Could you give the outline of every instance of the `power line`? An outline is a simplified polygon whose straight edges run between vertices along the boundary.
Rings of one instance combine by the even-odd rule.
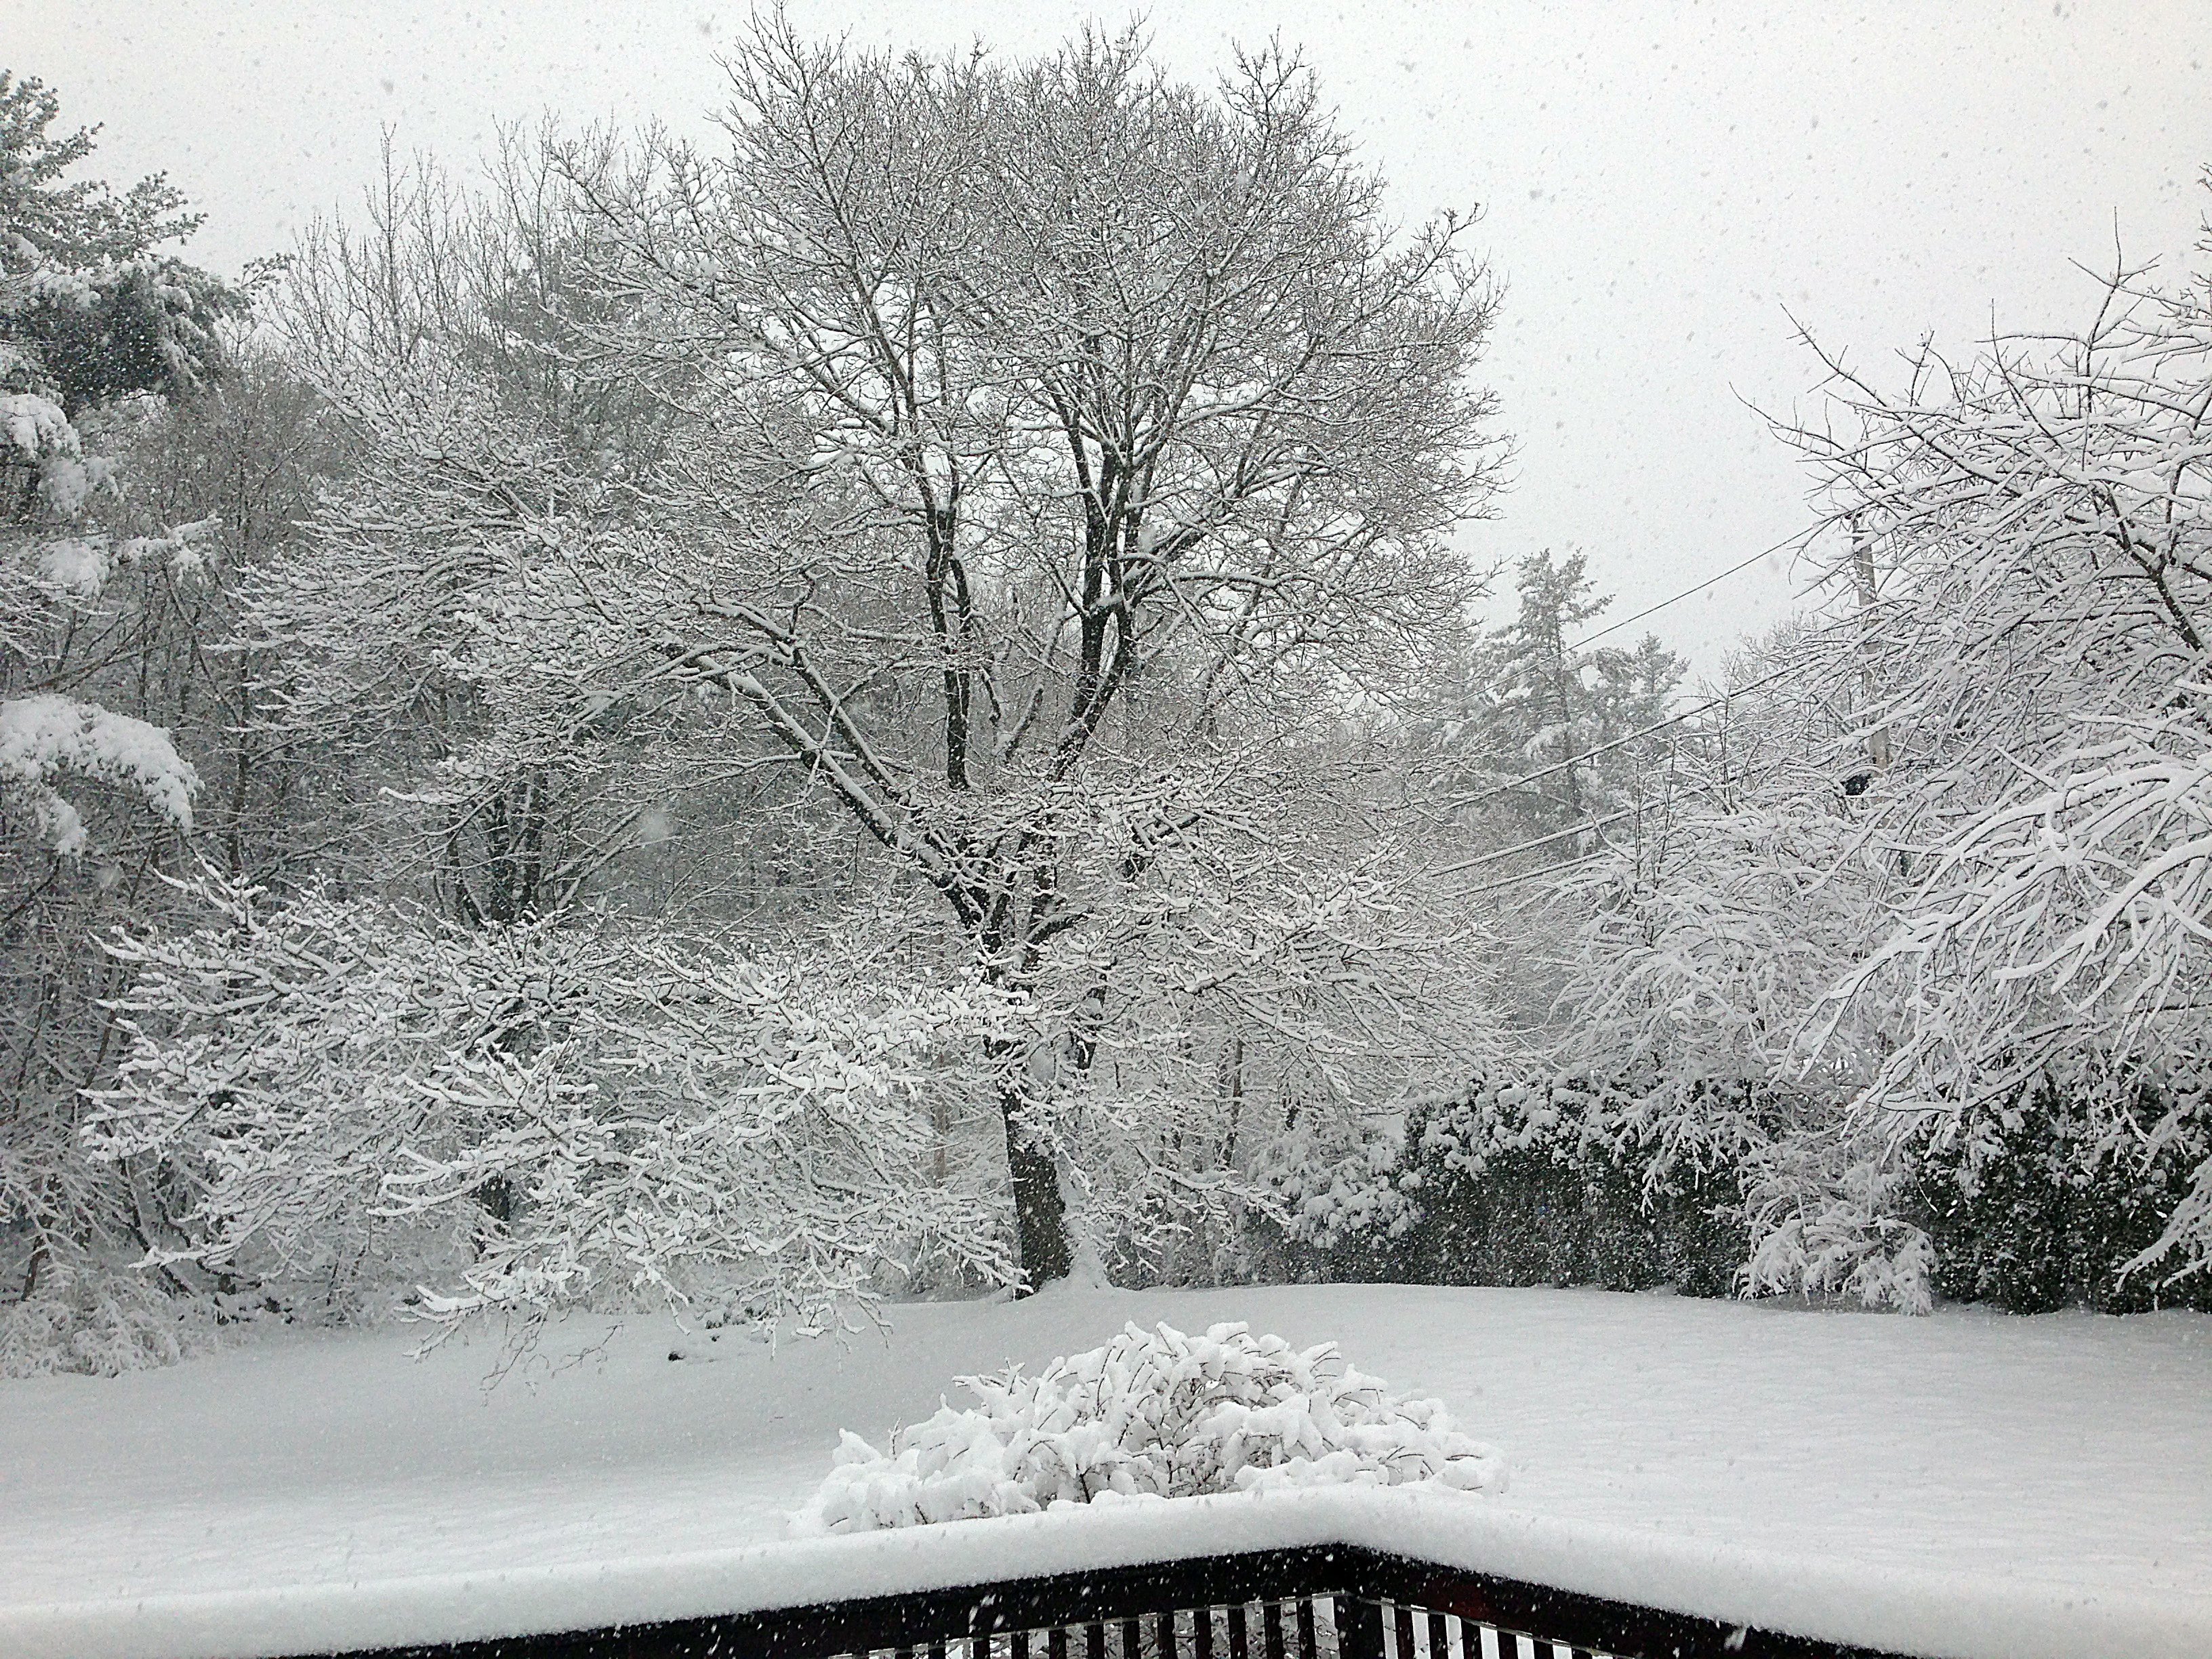
[[[1449,875],[1480,866],[1504,858],[1588,831],[1594,831],[1634,815],[1638,809],[1632,807],[1617,811],[1605,817],[1577,823],[1562,830],[1503,848],[1494,850],[1455,864],[1431,869],[1424,873],[1429,877]]]
[[[1729,702],[1736,696],[1752,691],[1796,671],[1797,665],[1793,663],[1729,690],[1718,696],[1537,770],[1471,795],[1448,797],[1443,804],[1455,808],[1479,805],[1623,746]]]
[[[1647,726],[1474,794],[1446,798],[1445,805],[1455,808],[1477,805],[1622,747],[1725,704],[1796,672],[1797,664],[1786,664],[1762,676]],[[1592,832],[1634,815],[1640,809],[1630,808],[1468,860],[1424,872],[1425,878],[1459,873],[1577,835]],[[1707,588],[1789,544],[1791,537],[1731,566],[1692,587],[1576,641],[1569,649],[1574,649]],[[1514,884],[1540,872],[1525,872],[1474,890],[1462,896],[1474,896]],[[1546,869],[1561,870],[1588,863],[1603,854],[1593,853]]]
[[[1656,810],[1656,803],[1646,803],[1622,809],[1599,818],[1583,821],[1557,831],[1454,864],[1422,872],[1423,878],[1453,874],[1574,836],[1602,829],[1622,819],[1639,815],[1648,804]],[[1507,887],[1537,876],[1575,868],[1605,857],[1612,849],[1601,848],[1554,865],[1542,866],[1462,893],[1462,897],[1475,896]],[[1786,756],[1767,760],[1763,769],[1768,773],[1792,761]]]
[[[1576,651],[1607,635],[1641,620],[1712,586],[1729,577],[1762,561],[1798,538],[1794,534],[1728,568],[1701,582],[1626,617],[1621,618],[1572,642],[1565,648]]]
[[[1462,899],[1480,896],[1522,884],[1540,877],[1556,875],[1601,860],[1607,856],[1612,849],[1605,848],[1556,864],[1540,866],[1462,892],[1457,896]]]

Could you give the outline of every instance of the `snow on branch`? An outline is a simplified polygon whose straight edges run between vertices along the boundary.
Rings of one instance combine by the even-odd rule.
[[[0,393],[0,438],[5,438],[5,447],[26,462],[35,464],[54,454],[74,456],[81,452],[81,438],[58,404],[35,392]]]
[[[1920,1149],[1949,1146],[1966,1118],[2050,1086],[2085,1107],[2093,1157],[2142,1169],[2195,1120],[2197,1094],[2164,1087],[2212,1056],[2204,985],[2212,957],[2212,691],[2203,671],[2212,627],[2212,294],[2201,279],[2164,290],[2124,271],[2112,278],[2100,316],[2079,334],[1999,337],[1964,365],[1923,355],[1907,388],[1890,393],[1832,361],[1842,419],[1829,429],[1784,432],[1819,473],[1840,551],[1830,574],[1850,605],[1849,652],[1831,662],[1830,690],[1852,716],[1820,769],[1855,783],[1809,808],[1857,827],[1860,860],[1886,890],[1823,992],[1797,1009],[1801,1066],[1854,1085],[1846,1109],[1777,1161],[1753,1196],[1775,1231],[1757,1282],[1850,1285],[1893,1301],[1925,1261],[1901,1172]],[[2147,1255],[2182,1273],[2212,1265],[2212,1215],[2185,1203]]]
[[[178,755],[167,732],[141,720],[51,693],[0,701],[0,796],[18,797],[28,808],[48,844],[67,856],[82,853],[88,837],[78,813],[52,787],[65,773],[108,784],[134,794],[178,830],[189,834],[192,825],[191,799],[199,782],[194,769]]]

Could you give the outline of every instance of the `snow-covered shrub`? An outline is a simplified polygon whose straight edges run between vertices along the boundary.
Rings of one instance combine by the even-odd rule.
[[[1747,1210],[1752,1224],[1752,1249],[1746,1268],[1747,1288],[1753,1293],[1804,1293],[1839,1297],[1874,1309],[1923,1315],[1933,1309],[1936,1249],[1912,1205],[1911,1165],[1887,1156],[1881,1136],[1847,1127],[1784,1136],[1759,1152],[1744,1174]]]
[[[930,1419],[897,1432],[885,1453],[846,1431],[828,1477],[793,1524],[799,1532],[847,1532],[1036,1511],[1050,1506],[1152,1497],[1180,1497],[1338,1484],[1431,1486],[1473,1493],[1502,1489],[1505,1468],[1496,1452],[1457,1431],[1440,1402],[1400,1397],[1344,1363],[1333,1344],[1300,1350],[1239,1322],[1218,1324],[1194,1337],[1162,1323],[1147,1331],[1132,1323],[1104,1346],[1056,1360],[1032,1378],[1014,1367],[999,1376],[961,1378],[981,1403],[965,1410],[945,1405]]]
[[[2212,1108],[2203,1072],[2189,1071],[2166,1077],[2037,1077],[2009,1098],[1972,1106],[1932,1134],[1917,1153],[1917,1203],[1936,1255],[1934,1288],[1946,1299],[1990,1303],[2016,1312],[2041,1312],[2073,1305],[2118,1313],[2179,1305],[2212,1310],[2212,1279],[2130,1265],[2153,1252],[2212,1151]]]
[[[34,1294],[27,1298],[0,1302],[0,1378],[58,1373],[107,1376],[173,1363],[213,1343],[217,1322],[210,1303],[169,1293],[146,1276],[106,1265],[57,1259],[40,1278]]]
[[[1392,1115],[1365,1122],[1303,1126],[1276,1139],[1261,1159],[1261,1174],[1281,1217],[1279,1229],[1289,1245],[1326,1259],[1344,1252],[1374,1254],[1378,1247],[1400,1239],[1419,1218],[1419,1209],[1398,1180],[1406,1147],[1406,1120],[1402,1115]]]
[[[951,1077],[943,1057],[992,1019],[997,1003],[970,988],[880,982],[827,944],[811,954],[745,955],[723,944],[594,919],[466,930],[383,904],[310,891],[283,905],[209,882],[219,920],[199,931],[112,943],[135,979],[114,1007],[129,1042],[113,1086],[93,1091],[85,1141],[94,1158],[159,1160],[190,1193],[158,1257],[253,1278],[320,1279],[364,1310],[411,1285],[421,1312],[448,1319],[492,1308],[536,1316],[556,1307],[614,1300],[745,1310],[805,1328],[834,1321],[917,1251],[949,1253],[995,1283],[1008,1276],[994,1240],[995,1194],[932,1178],[930,1098]]]
[[[1589,1285],[1626,1291],[1668,1285],[1692,1295],[1723,1295],[1731,1289],[1748,1246],[1739,1218],[1741,1192],[1731,1168],[1686,1156],[1652,1131],[1652,1118],[1679,1114],[1658,1091],[1541,1073],[1520,1079],[1479,1074],[1454,1096],[1418,1103],[1409,1115],[1407,1152],[1399,1182],[1420,1215],[1405,1234],[1407,1276],[1425,1283]],[[1750,1085],[1700,1081],[1688,1086],[1752,1115],[1766,1109]]]
[[[1280,1233],[1273,1251],[1293,1278],[1486,1285],[1591,1285],[1625,1290],[1668,1285],[1695,1295],[1727,1292],[1748,1249],[1738,1216],[1742,1195],[1731,1166],[1692,1156],[1654,1133],[1654,1118],[1681,1115],[1656,1094],[1539,1072],[1519,1077],[1480,1071],[1459,1091],[1414,1099],[1402,1115],[1375,1122],[1364,1141],[1336,1137],[1285,1137],[1264,1170],[1284,1219],[1254,1223]],[[1699,1083],[1689,1086],[1748,1115],[1772,1109],[1752,1085]]]

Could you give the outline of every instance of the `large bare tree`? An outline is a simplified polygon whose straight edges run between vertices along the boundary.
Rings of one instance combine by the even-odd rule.
[[[604,343],[629,358],[714,367],[691,406],[703,429],[657,528],[700,550],[659,625],[665,672],[722,687],[749,705],[774,743],[929,885],[988,981],[1019,996],[1036,992],[1046,951],[1176,841],[1198,833],[1228,763],[1329,703],[1385,688],[1420,633],[1464,602],[1470,580],[1448,536],[1487,500],[1489,399],[1468,378],[1495,301],[1455,216],[1401,234],[1384,219],[1381,179],[1355,160],[1299,62],[1274,48],[1247,58],[1210,92],[1171,81],[1136,37],[1085,37],[1037,61],[896,59],[804,42],[778,21],[757,28],[733,53],[726,149],[577,147],[567,170],[600,231],[597,274],[625,330]],[[1034,1121],[1055,1066],[1034,1039],[997,1057],[1021,1258],[1032,1285],[1067,1273],[1071,1258],[1059,1170]]]

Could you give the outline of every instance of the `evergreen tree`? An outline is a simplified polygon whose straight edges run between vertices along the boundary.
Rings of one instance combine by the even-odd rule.
[[[156,174],[118,194],[103,183],[70,176],[92,155],[94,130],[55,132],[59,99],[40,82],[0,72],[0,1267],[23,1308],[0,1329],[0,1365],[11,1364],[12,1332],[70,1327],[58,1342],[83,1352],[82,1315],[105,1317],[113,1341],[84,1340],[111,1357],[163,1325],[158,1305],[88,1289],[109,1249],[147,1245],[149,1195],[122,1173],[88,1164],[76,1141],[82,1094],[112,1062],[112,975],[99,947],[100,934],[161,890],[156,873],[178,860],[199,779],[166,729],[206,671],[194,623],[208,594],[220,525],[206,516],[180,525],[147,522],[123,489],[122,452],[157,418],[158,400],[204,383],[226,359],[215,327],[243,301],[219,281],[158,250],[198,227],[176,190]]]
[[[1447,673],[1446,718],[1429,723],[1429,745],[1443,762],[1437,776],[1450,803],[1504,844],[1562,832],[1634,807],[1641,781],[1666,750],[1668,733],[1621,744],[1663,720],[1686,665],[1648,632],[1632,648],[1577,647],[1613,602],[1597,592],[1583,553],[1559,556],[1547,548],[1524,557],[1517,566],[1518,615],[1461,653]],[[1580,842],[1563,833],[1552,855],[1571,856]]]

